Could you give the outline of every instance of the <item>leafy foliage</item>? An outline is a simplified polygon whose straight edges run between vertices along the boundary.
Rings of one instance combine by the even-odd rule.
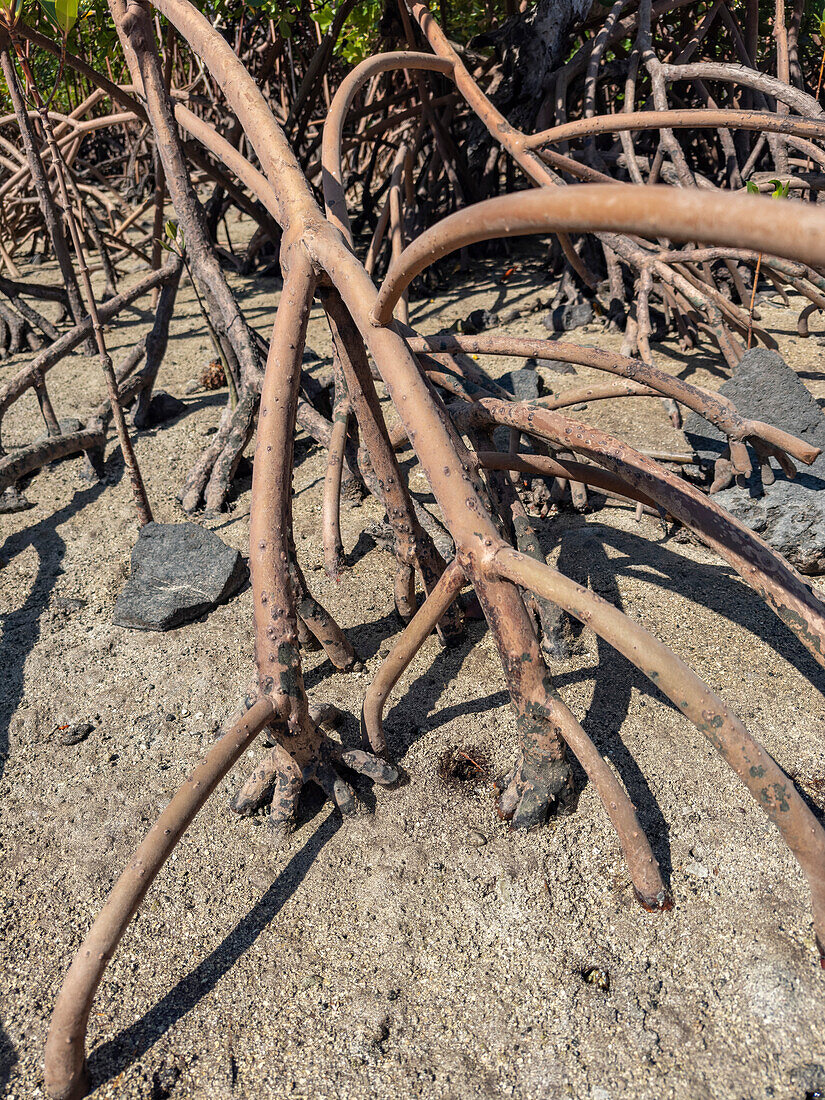
[[[67,40],[78,19],[79,9],[78,0],[38,0],[39,4],[49,19],[59,31],[63,40]]]
[[[362,0],[355,7],[345,23],[343,30],[336,44],[336,53],[351,66],[357,64],[369,54],[376,35],[376,30],[382,9],[382,0]],[[317,23],[322,33],[326,32],[332,24],[335,13],[334,8],[329,3],[325,4],[311,13],[312,20]]]

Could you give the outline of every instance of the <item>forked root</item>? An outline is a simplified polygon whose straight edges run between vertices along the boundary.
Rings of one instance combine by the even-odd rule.
[[[380,783],[394,782],[395,768],[360,749],[348,750],[332,739],[308,706],[299,651],[299,614],[339,669],[351,666],[355,656],[340,630],[312,598],[294,559],[291,504],[294,431],[299,413],[302,351],[316,283],[331,324],[346,394],[344,409],[354,417],[397,542],[397,605],[411,621],[364,700],[363,728],[374,750],[385,752],[381,715],[388,694],[428,634],[441,623],[447,638],[461,626],[455,599],[466,578],[473,586],[498,648],[519,731],[518,762],[504,784],[498,810],[517,827],[532,827],[569,796],[572,775],[565,746],[577,755],[594,784],[619,835],[638,896],[650,908],[666,908],[670,901],[628,795],[553,688],[523,592],[531,593],[583,621],[642,670],[709,739],[778,827],[809,880],[818,948],[825,955],[825,834],[781,770],[728,709],[677,657],[615,608],[556,571],[502,543],[498,522],[523,518],[511,496],[486,491],[478,469],[543,471],[581,486],[588,482],[667,511],[693,529],[731,563],[825,665],[825,607],[800,577],[764,544],[700,494],[618,440],[545,409],[486,398],[444,407],[425,372],[431,368],[459,395],[474,393],[466,381],[499,393],[471,367],[454,373],[443,355],[468,348],[422,344],[420,365],[391,313],[414,275],[455,248],[492,237],[554,230],[558,233],[604,231],[602,239],[620,255],[648,255],[616,232],[777,250],[815,266],[825,265],[823,218],[818,208],[671,188],[590,185],[558,191],[545,164],[494,110],[421,3],[414,10],[440,60],[410,62],[449,75],[458,89],[539,188],[466,208],[424,232],[394,258],[380,293],[349,245],[336,146],[350,95],[369,74],[363,66],[335,107],[325,158],[330,219],[324,218],[290,145],[254,79],[221,33],[187,0],[153,0],[153,5],[180,33],[223,92],[261,166],[252,189],[283,231],[282,266],[285,276],[262,387],[252,491],[250,546],[259,699],[180,789],[123,874],[70,970],[55,1010],[46,1051],[46,1089],[56,1100],[73,1100],[87,1090],[84,1039],[91,1002],[105,966],[150,882],[210,792],[262,727],[269,726],[277,742],[235,800],[238,812],[250,812],[272,798],[271,820],[281,831],[292,825],[302,784],[314,781],[345,814],[356,809],[356,797],[340,769],[351,769]],[[589,364],[631,378],[625,394],[648,388],[707,412],[731,438],[731,469],[740,474],[749,461],[744,440],[759,440],[765,454],[812,461],[816,450],[764,425],[745,421],[719,399],[616,356],[598,361],[594,352]],[[399,468],[371,376],[368,349],[427,478],[456,549],[456,561],[447,568],[419,520]],[[222,500],[235,462],[252,428],[255,402],[222,421],[214,449],[187,488],[186,503]],[[577,452],[606,469],[598,470],[555,456],[469,456],[457,428],[466,412],[468,427],[507,425],[515,432],[539,437],[561,452]],[[323,432],[333,437],[327,503],[339,492],[345,428],[324,423]],[[328,565],[336,570],[342,549],[337,515],[328,507],[324,528]],[[0,414],[18,387],[29,388],[40,380],[27,372],[0,391]],[[221,161],[251,165],[224,141],[209,147]],[[691,303],[692,283],[673,272],[673,290]],[[700,293],[712,322],[721,305],[708,288]],[[588,279],[584,262],[562,236],[567,259]],[[414,577],[418,572],[428,598],[416,615]],[[129,4],[128,19],[146,18],[139,4]],[[738,352],[722,332],[720,343],[734,360]],[[120,4],[112,3],[114,19],[126,26]],[[642,352],[650,334],[637,333]]]
[[[811,893],[815,936],[822,963],[825,967],[825,832],[795,789],[792,782],[751,735],[736,716],[695,673],[658,640],[608,602],[557,571],[503,545],[492,557],[491,570],[494,574],[536,591],[588,626],[643,672],[698,728],[740,778],[759,805],[773,821],[805,874]]]
[[[561,414],[532,405],[512,405],[490,399],[484,399],[470,408],[468,415],[483,419],[487,415],[497,422],[587,456],[664,509],[693,531],[737,571],[741,577],[797,636],[820,665],[825,665],[825,604],[789,563],[751,531],[695,488],[618,439],[596,428],[565,418]]]

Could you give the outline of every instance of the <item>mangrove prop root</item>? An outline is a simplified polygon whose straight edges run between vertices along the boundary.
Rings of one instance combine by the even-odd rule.
[[[757,104],[768,95],[806,119],[804,125],[783,108],[770,118],[778,158],[807,149],[825,124],[813,97],[751,67],[690,63],[688,46],[673,64],[659,62],[649,44],[650,13],[670,11],[674,0],[659,0],[622,19],[617,8],[597,50],[636,34],[635,59],[628,69],[623,147],[632,183],[606,184],[595,139],[611,130],[587,109],[581,123],[568,124],[560,105],[553,124],[533,140],[502,117],[421,2],[410,7],[434,54],[388,54],[359,66],[332,98],[317,169],[288,141],[279,117],[298,135],[310,85],[324,88],[330,45],[315,57],[291,114],[286,101],[273,109],[238,51],[188,0],[153,0],[153,5],[196,54],[258,160],[256,168],[207,123],[173,113],[225,168],[245,181],[280,233],[283,285],[260,394],[249,529],[258,699],[181,789],[126,870],[70,969],[54,1013],[45,1057],[48,1095],[69,1100],[88,1088],[83,1050],[91,1000],[108,959],[157,870],[207,795],[264,725],[275,742],[233,801],[239,814],[270,804],[271,826],[280,833],[292,826],[302,785],[315,782],[344,814],[356,810],[357,798],[341,769],[390,785],[398,774],[386,760],[382,713],[390,691],[434,628],[448,636],[460,625],[459,590],[471,586],[498,649],[520,736],[515,763],[500,785],[499,813],[517,828],[531,828],[570,803],[572,774],[567,751],[579,757],[617,832],[638,898],[649,910],[672,904],[628,796],[553,686],[530,607],[536,599],[583,621],[639,667],[710,740],[780,831],[809,881],[817,946],[825,944],[825,835],[789,781],[721,700],[668,649],[613,607],[536,558],[512,548],[501,533],[526,518],[514,473],[551,476],[578,488],[589,485],[672,515],[689,526],[735,568],[798,635],[820,662],[825,662],[825,607],[810,587],[761,541],[657,462],[596,429],[568,420],[552,407],[508,400],[466,353],[563,355],[622,377],[619,387],[590,389],[591,398],[655,394],[698,410],[729,436],[732,477],[750,470],[749,442],[760,460],[813,462],[818,450],[783,432],[740,416],[728,402],[657,370],[650,357],[650,296],[658,288],[686,336],[707,330],[730,361],[738,360],[747,316],[718,290],[710,262],[746,263],[761,251],[769,267],[823,291],[817,269],[825,267],[825,217],[816,204],[779,203],[701,186],[675,135],[693,119],[670,110],[666,87],[677,80],[739,82]],[[590,235],[610,258],[612,287],[628,269],[639,290],[625,344],[640,360],[582,349],[556,351],[507,336],[422,338],[392,314],[415,276],[454,250],[492,237],[558,233],[561,252],[583,282],[593,282],[589,262],[572,235]],[[387,510],[397,562],[395,602],[408,625],[365,696],[361,728],[374,754],[342,746],[308,705],[299,648],[309,629],[341,670],[357,660],[341,630],[311,596],[295,557],[292,523],[293,439],[299,422],[329,447],[324,512],[325,562],[334,575],[341,568],[340,497],[344,460],[357,446],[360,472]],[[380,291],[353,250],[343,156],[359,157],[342,139],[365,83],[407,67],[420,91],[427,71],[450,79],[459,98],[536,188],[468,204],[402,246],[419,143],[409,138],[402,155],[375,148],[361,167],[379,160],[393,181],[384,201],[390,263]],[[143,75],[152,130],[168,175],[177,154],[145,7],[112,0],[112,13],[136,74]],[[327,313],[336,349],[336,403],[332,422],[301,401],[302,356],[309,312],[316,294]],[[379,380],[401,423],[392,438],[409,442],[456,550],[446,565],[418,518],[386,424],[375,382]],[[187,486],[187,503],[196,502],[221,462],[214,499],[224,496],[233,465],[254,426],[256,384],[240,416],[225,415],[213,451]],[[586,73],[590,106],[600,65],[589,63],[593,42],[565,63],[557,76],[557,104],[571,80]],[[472,180],[451,161],[453,147],[429,100],[425,117],[437,125],[437,154],[449,184],[472,190]],[[655,112],[639,118],[632,106],[641,67],[653,82]],[[716,130],[749,132],[750,114],[719,111],[711,117]],[[497,424],[511,428],[511,454],[495,452],[486,440]],[[586,139],[587,164],[554,149],[555,142]],[[321,211],[307,181],[321,170],[327,211]],[[29,371],[15,381],[16,388],[39,387],[42,376]],[[652,158],[642,154],[649,123],[658,135]],[[518,453],[521,435],[536,441],[536,454]],[[694,242],[710,246],[698,263],[690,262]],[[679,178],[680,188],[649,186],[664,177]],[[425,602],[416,609],[415,577],[422,580]],[[375,270],[381,234],[375,235],[369,270]],[[485,444],[473,455],[464,436]],[[676,250],[661,240],[691,242]],[[0,413],[11,391],[0,391]]]

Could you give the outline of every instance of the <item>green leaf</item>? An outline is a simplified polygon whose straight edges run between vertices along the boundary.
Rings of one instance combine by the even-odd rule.
[[[757,184],[750,180],[746,182],[747,193],[758,195],[760,193]]]
[[[66,39],[77,21],[78,13],[78,0],[55,0],[55,9],[58,25]]]
[[[788,197],[790,185],[790,179],[783,184],[779,179],[772,179],[768,181],[774,186],[774,190],[771,196],[775,199],[782,199]]]
[[[54,0],[38,0],[40,6],[50,21],[56,26],[58,26]]]
[[[76,23],[78,15],[78,0],[39,0],[40,5],[47,17],[58,29],[65,40],[68,36]]]
[[[321,31],[324,32],[330,27],[334,17],[331,6],[327,3],[317,10],[311,13],[311,17],[318,25]]]

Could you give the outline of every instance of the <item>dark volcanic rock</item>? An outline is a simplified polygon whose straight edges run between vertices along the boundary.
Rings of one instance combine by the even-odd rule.
[[[503,374],[498,380],[500,386],[514,395],[519,401],[530,401],[535,400],[540,396],[542,381],[540,377],[533,369],[520,369]],[[500,450],[507,451],[509,447],[510,429],[505,427],[497,427],[494,433],[495,446]]]
[[[84,428],[83,422],[77,418],[73,417],[59,419],[58,423],[62,435],[68,435],[80,431]],[[34,441],[35,444],[46,442],[50,438],[47,431],[37,436]],[[76,457],[75,454],[69,457]]]
[[[790,480],[777,468],[773,485],[763,485],[755,456],[753,473],[746,489],[735,486],[715,494],[714,500],[758,534],[804,574],[825,574],[825,454],[821,454],[810,467],[800,466],[796,479]],[[723,384],[719,392],[731,399],[741,414],[772,424],[825,451],[825,419],[819,406],[805,386],[776,352],[759,348],[746,353],[730,380]],[[684,431],[691,445],[703,457],[714,460],[724,453],[727,444],[720,432],[692,411],[685,421]]]
[[[535,400],[541,395],[542,385],[542,380],[535,370],[527,369],[520,369],[504,373],[498,380],[500,385],[518,399],[523,401],[530,400]]]
[[[545,327],[554,332],[561,332],[570,331],[588,324],[593,320],[594,314],[592,305],[588,302],[582,302],[557,307],[545,317],[543,323]]]
[[[150,426],[156,426],[174,418],[186,411],[187,406],[183,401],[163,391],[158,391],[153,395],[150,403],[148,420]]]
[[[68,746],[74,745],[79,743],[86,739],[94,729],[94,725],[90,722],[81,722],[64,727],[59,727],[59,740],[61,745]]]
[[[465,334],[472,335],[480,333],[491,327],[495,326],[498,322],[498,317],[495,313],[485,309],[478,308],[470,312],[466,319],[459,323],[458,330]]]
[[[218,536],[194,523],[170,524],[149,523],[142,528],[132,553],[130,578],[117,600],[113,621],[114,625],[147,630],[167,630],[193,620],[227,600],[238,591],[247,579],[248,569],[240,553],[226,545]]]
[[[15,486],[10,486],[4,492],[0,493],[0,514],[9,514],[24,511],[36,506],[25,498],[26,497],[19,492]]]
[[[537,360],[533,358],[527,360],[526,366],[535,368],[538,367],[561,374],[577,374],[576,368],[570,363],[542,358]]]

